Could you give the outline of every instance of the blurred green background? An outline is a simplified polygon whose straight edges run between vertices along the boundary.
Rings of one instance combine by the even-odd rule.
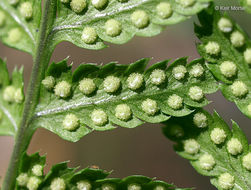
[[[183,187],[195,187],[199,190],[214,190],[215,188],[211,186],[208,178],[200,176],[193,169],[187,161],[179,157],[172,149],[172,143],[163,136],[161,132],[161,125],[146,124],[135,129],[129,129],[119,128],[113,131],[101,132],[94,132],[88,135],[78,142],[74,143],[67,142],[62,140],[57,136],[43,129],[39,129],[35,134],[29,148],[29,153],[33,153],[39,150],[41,154],[47,154],[47,172],[52,164],[67,160],[72,161],[68,164],[73,167],[78,166],[84,167],[92,165],[96,165],[109,171],[113,170],[112,177],[123,177],[135,174],[141,174],[174,183],[178,186]],[[195,16],[189,20],[180,24],[168,27],[163,33],[158,36],[151,38],[141,38],[137,37],[125,45],[110,45],[110,47],[99,51],[92,51],[78,48],[69,43],[62,43],[56,49],[52,57],[51,61],[59,61],[70,55],[69,65],[72,61],[74,69],[81,63],[92,63],[105,64],[111,61],[117,61],[123,64],[128,64],[144,57],[152,57],[152,63],[167,59],[174,59],[184,56],[189,56],[190,60],[199,57],[195,47],[195,42],[199,42],[193,32],[193,23],[197,21]],[[208,96],[213,102],[205,108],[211,112],[215,109],[225,120],[230,125],[231,119],[236,120],[248,137],[249,143],[251,142],[251,123],[249,119],[241,114],[234,104],[226,101],[220,93]],[[27,84],[31,71],[32,64],[32,60],[30,56],[24,53],[11,49],[0,44],[0,57],[7,59],[10,72],[16,64],[19,67],[24,64],[24,69],[25,83]],[[0,176],[4,176],[8,165],[14,143],[12,137],[0,137]],[[230,12],[233,17],[246,31],[251,36],[251,16],[242,11]],[[220,0],[215,3],[223,5],[236,5],[236,1],[228,1]]]

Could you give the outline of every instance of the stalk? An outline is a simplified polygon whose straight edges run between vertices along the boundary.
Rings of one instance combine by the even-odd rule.
[[[31,123],[34,113],[36,107],[39,99],[40,85],[45,73],[45,71],[49,63],[52,52],[50,48],[47,44],[48,39],[48,35],[51,29],[54,19],[56,15],[56,0],[45,0],[44,3],[39,33],[37,40],[37,44],[34,52],[33,61],[34,62],[28,88],[26,95],[26,99],[24,104],[24,108],[22,120],[15,138],[15,143],[13,151],[7,172],[3,184],[2,190],[14,190],[16,183],[16,178],[17,176],[21,158],[24,152],[26,152],[35,129],[31,127],[30,123]]]

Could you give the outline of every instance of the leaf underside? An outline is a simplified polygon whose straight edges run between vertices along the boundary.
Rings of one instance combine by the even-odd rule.
[[[4,92],[7,87],[12,86],[16,91],[17,89],[21,90],[22,96],[23,98],[23,69],[22,67],[19,71],[16,67],[12,74],[12,78],[10,79],[6,64],[1,58],[0,61],[0,135],[9,135],[14,136],[17,131],[21,119],[23,107],[23,101],[21,102],[7,102],[4,98]]]
[[[122,44],[127,42],[134,36],[153,36],[158,34],[163,30],[163,26],[172,25],[183,21],[196,14],[209,5],[210,0],[196,0],[188,6],[182,6],[182,1],[168,0],[137,0],[120,2],[116,0],[110,0],[101,8],[96,8],[88,0],[86,7],[79,13],[74,12],[71,7],[71,1],[64,3],[58,0],[57,7],[57,17],[53,18],[49,18],[51,23],[54,23],[47,40],[47,46],[51,49],[61,42],[64,41],[68,41],[80,47],[90,49],[101,49],[107,47],[103,42],[108,42],[118,44]],[[41,0],[21,0],[17,3],[12,5],[9,0],[1,0],[0,5],[0,38],[2,42],[9,46],[29,53],[34,55],[35,46],[37,43],[37,38],[39,31],[41,16]],[[148,17],[148,23],[143,27],[138,28],[131,22],[131,16],[133,11],[144,10]],[[121,32],[115,36],[112,36],[106,33],[105,24],[110,19],[114,19],[120,23],[121,28]],[[82,41],[82,32],[85,27],[91,27],[96,30],[97,36],[95,42],[89,43]],[[170,15],[164,18],[158,12],[156,8],[161,2],[166,2],[170,4],[172,11]],[[30,18],[26,18],[21,13],[21,7],[24,2],[30,2],[32,6],[32,15]]]
[[[156,178],[151,178],[139,175],[130,176],[122,179],[116,178],[106,178],[112,173],[99,169],[95,166],[90,167],[80,170],[77,168],[68,168],[67,162],[60,163],[53,166],[47,174],[42,171],[42,176],[36,176],[32,170],[34,165],[38,165],[42,166],[42,170],[45,167],[45,156],[40,157],[38,152],[32,155],[28,155],[25,153],[22,158],[22,161],[19,170],[19,174],[23,174],[25,173],[30,177],[34,177],[40,181],[37,189],[46,190],[51,190],[50,186],[54,179],[60,179],[64,180],[65,185],[65,189],[78,190],[77,183],[81,181],[85,181],[91,185],[91,189],[100,190],[102,186],[109,185],[112,189],[127,190],[128,186],[133,184],[134,185],[140,185],[142,190],[152,190],[156,187],[161,187],[167,190],[190,190],[190,188],[183,189],[177,188],[173,184],[169,184],[163,181],[156,180]],[[17,185],[17,190],[21,190],[26,189],[26,187]]]
[[[24,51],[28,53],[33,54],[34,49],[37,42],[37,36],[39,28],[41,15],[41,0],[21,0],[15,5],[11,5],[9,0],[1,0],[0,2],[0,23],[3,22],[0,25],[0,38],[3,43],[11,47]],[[31,3],[33,8],[32,12],[32,16],[30,19],[26,19],[22,16],[20,12],[20,8],[23,2],[29,2]],[[18,34],[12,31],[17,30],[20,32]],[[5,16],[1,17],[3,14]]]
[[[225,98],[226,98],[230,101],[235,102],[240,111],[251,119],[251,64],[246,63],[244,56],[244,52],[249,48],[251,48],[251,41],[247,34],[227,15],[221,15],[218,11],[214,11],[210,8],[209,10],[201,12],[198,16],[201,26],[195,24],[195,31],[198,37],[202,43],[197,46],[198,51],[200,54],[208,63],[207,65],[210,70],[217,79],[222,82],[220,88]],[[227,77],[223,75],[220,69],[220,65],[225,61],[231,61],[236,65],[237,69],[237,74],[231,77]],[[231,85],[237,81],[244,82],[248,90],[248,91],[245,95],[238,97],[233,94],[231,89]],[[230,40],[231,33],[236,31],[239,31],[243,35],[245,39],[244,45],[239,48],[234,47]],[[224,33],[219,30],[218,23],[219,19],[223,17],[228,19],[232,22],[233,26],[232,32]],[[214,55],[212,56],[206,53],[205,49],[205,45],[211,41],[217,42],[220,45],[221,51],[217,56]]]
[[[134,36],[153,36],[158,34],[163,30],[163,26],[175,24],[185,20],[191,16],[206,8],[211,0],[195,0],[191,6],[183,7],[179,1],[171,0],[131,0],[120,2],[117,0],[111,0],[100,9],[96,9],[91,2],[87,3],[87,7],[80,13],[76,13],[71,10],[70,2],[68,3],[58,3],[58,16],[55,22],[50,36],[53,40],[54,46],[62,41],[68,41],[80,47],[90,49],[101,49],[107,46],[102,42],[108,42],[118,44],[122,44],[127,42]],[[142,28],[137,28],[132,22],[130,17],[136,10],[144,10],[149,18],[148,24]],[[121,34],[114,36],[110,36],[106,33],[105,24],[109,19],[114,19],[121,24]],[[94,43],[90,44],[84,43],[81,38],[84,27],[91,27],[95,29],[98,37]],[[159,17],[157,12],[156,7],[161,2],[166,2],[171,4],[172,10],[172,15],[166,18]]]
[[[246,136],[236,123],[233,120],[232,130],[230,130],[227,124],[223,120],[216,112],[212,116],[207,112],[203,110],[197,110],[194,114],[181,118],[173,118],[167,121],[166,125],[163,129],[163,133],[170,139],[176,142],[174,146],[175,151],[182,157],[189,160],[191,164],[196,170],[199,173],[205,176],[209,176],[212,184],[219,189],[223,189],[218,182],[219,176],[224,173],[228,173],[234,177],[234,185],[232,190],[247,190],[251,189],[251,171],[247,169],[243,166],[243,157],[251,152],[251,147],[248,143]],[[230,154],[227,148],[227,145],[230,139],[237,138],[242,145],[242,150],[240,154],[234,155]],[[211,133],[215,128],[219,128],[225,131],[226,137],[225,141],[218,145],[213,142],[210,137]],[[187,153],[184,149],[184,142],[189,139],[195,139],[200,146],[198,153],[192,154]],[[200,160],[201,156],[207,154],[208,154],[213,156],[215,163],[212,169],[207,170],[202,168]],[[207,128],[199,128],[194,124],[193,117],[197,113],[202,113],[206,115],[207,119]],[[178,125],[178,131],[182,130],[183,135],[177,136],[178,133],[174,131],[176,130]]]
[[[99,66],[92,64],[81,64],[72,75],[71,66],[67,66],[67,60],[57,63],[51,64],[47,72],[47,76],[53,76],[57,83],[64,80],[72,85],[72,94],[66,99],[59,98],[54,94],[53,90],[49,91],[42,86],[41,91],[41,98],[35,113],[36,115],[32,125],[35,127],[43,127],[55,133],[64,139],[71,141],[78,141],[80,138],[94,130],[101,131],[114,129],[116,125],[128,128],[134,128],[146,122],[155,123],[159,123],[168,120],[171,116],[175,116],[179,117],[187,115],[194,111],[194,107],[202,107],[208,104],[208,100],[204,97],[199,101],[194,101],[187,95],[190,87],[199,86],[203,91],[205,95],[217,91],[218,87],[215,80],[209,71],[204,67],[204,72],[202,76],[198,78],[193,77],[186,73],[185,78],[179,81],[174,78],[172,72],[173,68],[177,66],[182,65],[186,67],[188,71],[195,65],[203,65],[203,59],[198,59],[193,61],[187,65],[187,58],[180,58],[175,61],[167,68],[168,61],[163,61],[152,65],[146,70],[149,59],[143,59],[128,65],[120,65],[113,62],[103,66]],[[114,93],[109,93],[105,92],[103,82],[106,77],[111,75],[120,78],[121,82],[119,90]],[[79,82],[84,78],[88,78],[93,79],[97,87],[96,92],[89,96],[84,95],[79,89]],[[128,88],[127,78],[133,73],[139,73],[144,75],[144,83],[141,88],[135,91]],[[62,123],[66,115],[71,113],[74,114],[80,120],[80,127],[74,131],[65,130]],[[115,116],[115,109],[118,104],[125,104],[130,107],[132,114],[131,118],[127,121],[122,121]],[[108,117],[108,122],[102,126],[98,126],[94,124],[91,118],[91,113],[98,108],[105,111]],[[141,108],[142,102],[147,99],[156,100],[159,111],[152,115],[148,115]],[[164,71],[167,79],[159,86],[151,84],[150,76],[153,71],[158,69]],[[168,97],[175,94],[183,98],[183,103],[181,108],[176,110],[171,108],[167,103]]]

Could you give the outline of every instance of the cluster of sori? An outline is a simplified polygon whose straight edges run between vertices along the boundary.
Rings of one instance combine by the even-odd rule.
[[[10,5],[11,5],[16,8],[21,16],[22,17],[27,21],[29,21],[32,19],[33,15],[33,10],[32,3],[28,1],[22,2],[22,3],[17,0],[9,0]],[[8,33],[8,37],[7,38],[9,42],[13,43],[17,43],[21,40],[22,36],[22,32],[20,28],[16,27],[15,27],[11,29],[10,29]],[[0,29],[6,25],[8,21],[6,13],[4,11],[0,10]]]
[[[209,136],[211,142],[206,143],[213,143],[217,148],[221,149],[221,147],[226,145],[226,149],[229,155],[233,157],[237,157],[238,156],[242,158],[241,163],[246,170],[251,172],[251,152],[246,153],[243,156],[243,145],[239,139],[235,137],[231,137],[228,141],[227,138],[227,132],[223,128],[219,127],[215,127],[210,131]],[[217,170],[216,158],[205,150],[199,150],[206,144],[202,145],[194,138],[190,138],[183,141],[182,139],[184,152],[189,155],[193,156],[196,167],[201,168],[199,169],[208,172],[215,170],[213,169]],[[223,172],[218,175],[218,184],[221,189],[228,190],[233,188],[235,184],[235,177],[228,172]],[[206,114],[201,112],[197,112],[197,113],[193,115],[193,122],[195,126],[201,130],[207,130],[209,122]],[[180,138],[180,137],[184,136],[184,132],[182,128],[178,125],[174,125],[172,131],[175,131],[175,136]],[[211,145],[206,145],[209,146]]]
[[[246,40],[243,34],[237,29],[234,30],[234,27],[232,23],[228,18],[223,17],[221,18],[220,18],[217,25],[219,30],[224,33],[228,36],[231,43],[234,48],[243,53],[244,60],[246,64],[250,67],[251,65],[251,47],[247,47],[245,43]],[[245,98],[245,97],[249,92],[248,88],[244,81],[239,80],[237,75],[238,73],[238,66],[232,60],[228,60],[225,58],[223,58],[227,60],[222,61],[221,62],[219,68],[220,73],[226,78],[233,81],[230,87],[231,93],[237,98],[241,98],[239,99]],[[224,56],[222,55],[221,54],[221,48],[219,44],[215,41],[209,41],[205,47],[205,52],[211,56]],[[250,102],[247,106],[248,111],[251,115],[251,104]]]
[[[181,81],[186,78],[187,73],[188,73],[190,77],[196,78],[198,79],[203,76],[205,70],[201,64],[195,64],[197,65],[193,65],[192,68],[188,71],[186,67],[182,65],[179,65],[173,68],[172,73],[172,75],[176,80]],[[198,86],[193,86],[189,88],[188,95],[193,101],[200,101],[203,99],[204,95],[203,90]],[[169,98],[168,103],[169,106],[174,109],[180,109],[183,105],[183,99],[177,95],[174,95]]]
[[[70,83],[66,81],[61,81],[56,84],[54,77],[48,76],[41,82],[47,90],[54,90],[55,95],[60,98],[64,99],[70,96],[72,92],[72,87]],[[121,78],[111,75],[106,77],[103,82],[102,86],[102,90],[109,94],[113,94],[117,92],[120,88],[122,84],[121,83]],[[79,91],[84,94],[82,95],[90,96],[94,94],[98,87],[95,85],[94,79],[88,78],[84,78],[79,82],[78,87]],[[144,83],[144,75],[139,73],[133,73],[128,76],[127,81],[127,88],[133,91],[136,91],[143,87]],[[132,117],[132,112],[130,107],[126,104],[118,104],[115,109],[115,116],[119,119],[123,121],[129,121]],[[108,121],[108,116],[102,109],[97,109],[92,112],[91,116],[92,122],[93,120],[94,125],[101,126],[105,125]],[[78,128],[80,123],[76,115],[72,114],[67,114],[63,123],[64,129],[72,131]],[[151,99],[147,99],[142,102],[142,110],[150,115],[154,115],[159,111],[156,101]],[[157,69],[152,72],[151,77],[151,83],[155,85],[160,85],[165,82],[166,78],[165,71],[163,70]]]
[[[35,164],[31,169],[32,170],[26,173],[22,173],[20,174],[19,175],[16,180],[17,180],[17,184],[21,187],[25,187],[30,190],[37,190],[42,181],[43,177],[43,172],[44,166],[43,166],[39,164]]]
[[[97,10],[100,11],[104,10],[109,4],[109,0],[91,0],[89,4],[86,0],[62,0],[60,1],[64,4],[70,4],[71,10],[78,14],[83,12],[83,11],[88,9],[88,6],[91,8],[92,7]],[[139,29],[143,29],[149,26],[151,22],[151,17],[145,10],[137,9],[130,16],[130,21],[135,28]],[[123,25],[118,19],[112,18],[106,21],[104,25],[104,30],[106,35],[110,37],[117,37],[121,34],[123,29]],[[167,2],[161,2],[156,5],[155,10],[156,15],[161,19],[167,19],[171,17],[173,13],[173,11],[171,3]],[[81,39],[82,39],[84,43],[89,44],[93,44],[97,41],[99,37],[97,33],[96,28],[88,26],[87,26],[83,28]],[[188,7],[194,5],[196,1],[194,0],[179,0],[178,2],[185,7]],[[125,4],[129,2],[129,0],[118,0],[119,2],[120,3]]]
[[[18,1],[20,0],[9,0],[9,4],[18,9],[21,16],[25,18],[27,20],[31,19],[33,15],[33,10],[32,3],[28,1],[20,2]]]
[[[6,87],[5,87],[3,91],[3,100],[9,103],[17,103],[19,104],[23,102],[24,101],[24,97],[22,88],[17,88],[11,85]]]
[[[77,13],[81,13],[82,11],[88,7],[88,2],[85,0],[59,0],[63,3],[70,3],[71,10]],[[158,15],[164,18],[169,17],[172,12],[172,10],[169,2],[160,2],[157,6],[156,8]],[[101,10],[105,8],[109,3],[109,0],[90,0],[90,6],[92,6],[96,9]],[[183,7],[188,7],[193,6],[196,2],[196,0],[178,0],[177,3],[178,3]],[[130,1],[131,0],[118,0],[118,2],[122,3],[126,3]]]
[[[61,177],[55,177],[50,180],[49,185],[46,181],[44,184],[44,180],[46,180],[46,178],[43,174],[43,166],[38,164],[37,164],[32,167],[31,171],[29,170],[28,172],[19,174],[19,175],[16,179],[19,187],[25,187],[29,190],[36,190],[40,188],[45,184],[45,186],[48,186],[50,190],[65,190],[69,188],[69,186],[70,186],[75,189],[80,190],[89,190],[93,189],[108,190],[114,190],[118,189],[118,186],[122,185],[121,183],[123,180],[118,179],[111,181],[110,183],[108,179],[107,182],[100,184],[97,179],[97,181],[92,181],[88,179],[80,179],[83,177],[79,177],[78,181],[74,182],[74,183],[69,181],[71,180],[67,179],[67,180]],[[124,184],[123,185],[123,189],[125,185],[127,186],[127,190],[139,190],[143,189],[143,186],[147,186],[151,185],[151,187],[147,189],[159,190],[167,190],[166,186],[165,188],[166,183],[158,181],[155,185],[153,180],[146,180],[149,181],[142,184],[141,184],[133,182],[127,183],[129,184]],[[93,175],[95,175],[94,172]]]
[[[102,83],[99,88],[95,82],[95,78],[83,78],[78,84],[76,90],[85,96],[90,97],[102,92],[104,92],[112,96],[116,96],[123,86],[120,78],[116,76],[110,75],[103,79]],[[167,76],[165,70],[159,69],[154,69],[149,76],[149,80],[144,78],[146,77],[143,74],[134,72],[127,77],[125,81],[125,88],[132,92],[140,93],[142,88],[146,82],[154,86],[159,86],[164,84],[167,80]],[[63,80],[56,82],[56,79],[52,76],[47,76],[42,82],[43,86],[50,92],[54,92],[55,96],[61,99],[66,100],[72,95],[72,85],[70,82]],[[203,67],[199,64],[196,64],[187,71],[186,66],[178,66],[174,67],[172,71],[172,75],[176,80],[180,80],[185,78],[186,72],[188,72],[190,77],[198,78],[202,76],[205,71]],[[157,101],[150,98],[144,98],[141,103],[141,111],[150,116],[155,116],[160,110]],[[128,121],[133,118],[132,113],[130,106],[125,103],[117,105],[114,109],[116,118],[122,121]],[[95,126],[105,126],[108,122],[108,115],[104,110],[100,109],[96,109],[90,114],[90,118]],[[80,127],[80,120],[74,113],[70,113],[65,116],[63,123],[63,127],[65,130],[74,131]],[[179,110],[184,108],[183,98],[178,95],[174,93],[169,96],[167,100],[167,104],[171,109],[175,110]],[[200,102],[204,97],[203,90],[198,86],[194,86],[192,84],[187,93],[190,98],[194,101]],[[160,91],[163,88],[159,88]]]
[[[7,36],[8,41],[12,42],[10,43],[15,43],[19,42],[22,36],[22,32],[21,31],[18,27],[15,27],[11,29],[10,30],[8,33],[8,38]],[[0,10],[0,31],[2,27],[4,27],[7,21],[7,19],[6,15],[4,11]]]

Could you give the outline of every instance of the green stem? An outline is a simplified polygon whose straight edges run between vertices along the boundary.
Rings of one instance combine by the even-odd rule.
[[[46,0],[45,3],[42,16],[42,20],[40,26],[39,34],[37,40],[37,44],[33,58],[34,63],[30,80],[26,96],[22,120],[19,127],[18,131],[16,135],[14,149],[12,155],[3,185],[2,190],[15,190],[16,179],[18,172],[22,155],[27,149],[35,129],[30,126],[31,121],[36,107],[39,99],[40,88],[40,84],[43,78],[51,56],[51,50],[48,46],[48,41],[47,36],[51,29],[54,19],[56,15],[56,0]]]

